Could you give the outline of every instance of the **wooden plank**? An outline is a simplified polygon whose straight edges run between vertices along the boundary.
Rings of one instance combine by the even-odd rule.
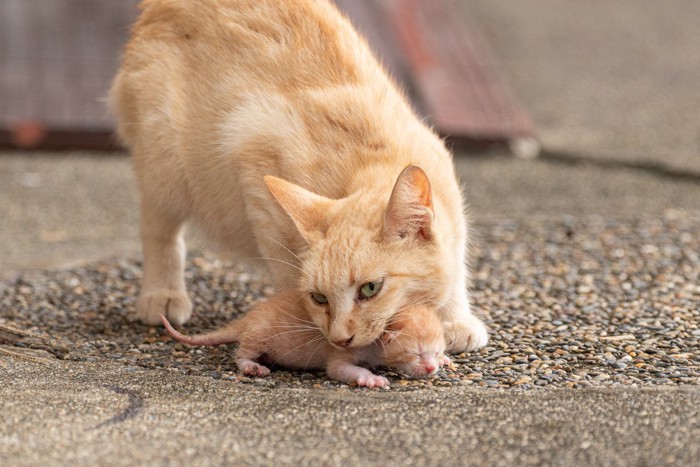
[[[51,0],[1,0],[0,5],[0,112],[0,146],[15,146],[21,142],[39,147],[114,147],[112,136],[113,121],[107,116],[105,100],[112,77],[117,69],[121,48],[127,37],[128,29],[137,14],[137,0]]]
[[[338,7],[350,19],[354,26],[367,41],[370,47],[376,54],[389,73],[397,79],[403,81],[407,79],[407,65],[400,51],[400,46],[391,31],[387,28],[383,10],[376,0],[334,0]]]
[[[137,0],[0,0],[0,138],[0,146],[51,147],[113,147],[113,139],[109,136],[113,123],[107,114],[104,99],[117,66],[122,45],[126,41],[128,29],[137,14]],[[457,141],[505,141],[535,135],[531,122],[503,81],[477,28],[455,0],[336,0],[337,4],[366,38],[384,65],[411,97],[418,112],[429,120],[440,133]]]
[[[411,71],[410,75],[430,120],[440,132],[453,138],[465,140],[508,141],[519,138],[530,138],[534,136],[534,128],[530,120],[502,79],[494,64],[489,51],[474,24],[454,0],[382,0],[383,6],[402,47]]]

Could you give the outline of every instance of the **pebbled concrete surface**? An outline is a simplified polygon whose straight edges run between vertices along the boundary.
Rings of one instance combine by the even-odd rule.
[[[700,390],[589,390],[524,393],[509,391],[487,392],[469,389],[431,390],[401,393],[282,389],[270,390],[235,385],[202,377],[185,377],[164,371],[152,371],[122,365],[58,362],[44,364],[0,357],[0,407],[5,415],[0,430],[0,449],[7,466],[72,465],[535,465],[692,465],[700,458]]]
[[[22,153],[0,152],[0,245],[0,277],[9,275],[11,271],[72,266],[91,259],[135,254],[140,251],[138,236],[138,203],[130,161],[125,154],[67,153]],[[488,154],[473,154],[458,150],[456,154],[457,170],[463,182],[472,220],[475,224],[504,218],[521,219],[537,215],[551,216],[570,215],[599,215],[625,219],[661,214],[667,209],[698,210],[700,205],[700,182],[632,168],[612,168],[584,162],[580,163],[544,159],[518,160],[498,151]]]
[[[0,241],[0,278],[6,271],[60,267],[113,254],[134,253],[138,248],[138,206],[130,160],[121,154],[0,152]]]

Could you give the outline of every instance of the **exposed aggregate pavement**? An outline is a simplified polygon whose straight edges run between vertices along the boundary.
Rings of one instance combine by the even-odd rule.
[[[427,380],[407,380],[390,371],[380,371],[392,381],[391,390],[413,390],[426,387],[463,386],[527,390],[543,387],[626,387],[700,385],[700,214],[670,210],[662,217],[622,223],[593,216],[581,218],[558,217],[513,221],[496,221],[475,226],[472,242],[472,299],[476,313],[485,319],[492,335],[489,345],[480,351],[455,356],[453,365]],[[248,378],[237,374],[231,347],[195,348],[174,342],[161,328],[151,328],[131,320],[141,268],[137,259],[113,259],[60,271],[28,273],[0,284],[0,324],[32,333],[25,336],[0,331],[0,352],[26,358],[57,358],[89,362],[112,361],[145,368],[167,368],[184,373],[268,387],[301,387],[345,389],[349,386],[329,380],[320,372],[274,371],[269,379]],[[188,263],[187,282],[196,313],[184,332],[194,333],[215,328],[238,315],[270,288],[247,272],[208,255],[194,255]]]

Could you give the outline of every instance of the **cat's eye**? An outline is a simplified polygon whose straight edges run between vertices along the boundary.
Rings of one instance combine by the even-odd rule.
[[[326,296],[320,293],[311,293],[311,296],[314,302],[320,305],[323,305],[328,304],[328,300]]]
[[[359,299],[362,300],[368,299],[374,297],[380,290],[383,284],[383,280],[378,280],[380,281],[375,281],[366,283],[361,286],[359,290]]]

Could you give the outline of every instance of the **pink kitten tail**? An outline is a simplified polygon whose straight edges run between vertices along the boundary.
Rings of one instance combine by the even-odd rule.
[[[184,335],[174,329],[165,316],[161,314],[160,317],[163,324],[166,329],[171,336],[178,341],[193,346],[215,346],[232,343],[236,341],[235,333],[227,326],[219,330],[213,331],[209,333],[199,334],[191,336]]]

